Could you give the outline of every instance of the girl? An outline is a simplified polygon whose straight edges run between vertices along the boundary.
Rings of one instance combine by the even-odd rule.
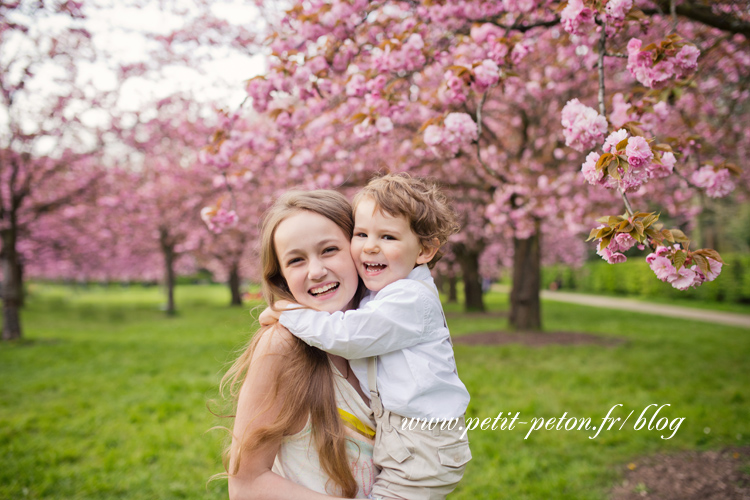
[[[227,452],[230,499],[330,499],[325,493],[350,498],[365,498],[370,492],[376,471],[372,464],[372,446],[375,426],[367,399],[346,360],[311,347],[293,336],[281,325],[277,324],[259,331],[222,380],[222,388],[228,385],[237,403],[231,444]],[[345,310],[356,307],[365,290],[358,277],[349,249],[353,225],[351,205],[342,195],[333,191],[320,190],[311,192],[288,192],[279,199],[267,213],[261,232],[264,299],[271,305],[282,299],[327,312]]]

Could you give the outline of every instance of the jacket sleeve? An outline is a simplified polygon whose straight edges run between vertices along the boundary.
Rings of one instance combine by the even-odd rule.
[[[329,313],[307,309],[285,311],[281,314],[280,323],[294,335],[310,345],[332,354],[339,355],[347,359],[356,359],[380,355],[410,347],[423,342],[427,310],[426,298],[423,292],[417,288],[422,285],[406,280],[401,280],[384,288],[371,300],[359,309],[342,312]]]

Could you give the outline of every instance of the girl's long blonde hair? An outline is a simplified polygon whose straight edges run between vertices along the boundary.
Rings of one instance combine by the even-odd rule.
[[[285,366],[274,383],[272,395],[263,411],[268,411],[281,395],[281,408],[275,422],[246,434],[245,430],[232,434],[241,441],[235,458],[229,469],[232,444],[225,450],[224,461],[228,476],[237,474],[242,453],[252,453],[264,444],[290,434],[300,415],[309,414],[314,438],[323,471],[329,476],[335,487],[335,493],[352,499],[359,488],[351,471],[346,450],[346,438],[336,406],[333,373],[326,353],[305,343],[295,337],[291,342]],[[271,307],[280,299],[296,302],[282,274],[274,243],[274,235],[279,224],[288,217],[301,211],[317,213],[333,221],[350,239],[353,231],[353,221],[351,205],[342,194],[328,190],[311,191],[290,191],[281,196],[267,212],[261,230],[261,261],[263,273],[263,297]],[[220,385],[222,394],[227,387],[236,410],[238,396],[260,338],[273,329],[261,328],[252,338],[246,348],[223,377]],[[365,290],[361,281],[354,301],[357,305]]]

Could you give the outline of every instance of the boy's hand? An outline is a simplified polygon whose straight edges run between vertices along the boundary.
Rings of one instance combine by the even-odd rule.
[[[296,305],[292,302],[284,300],[280,300],[274,304],[277,310],[272,309],[271,307],[267,307],[259,316],[259,321],[261,326],[269,326],[279,321],[282,310],[290,307]]]

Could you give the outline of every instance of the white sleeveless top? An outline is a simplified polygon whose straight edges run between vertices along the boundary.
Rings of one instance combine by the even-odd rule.
[[[372,411],[357,392],[346,380],[331,362],[337,406],[348,438],[347,449],[351,469],[358,486],[356,498],[367,498],[370,494],[377,471],[372,460],[375,423]],[[320,493],[334,495],[334,485],[327,474],[322,470],[316,446],[312,438],[312,427],[309,417],[307,423],[301,431],[293,435],[284,437],[274,463],[272,471],[298,484]]]

